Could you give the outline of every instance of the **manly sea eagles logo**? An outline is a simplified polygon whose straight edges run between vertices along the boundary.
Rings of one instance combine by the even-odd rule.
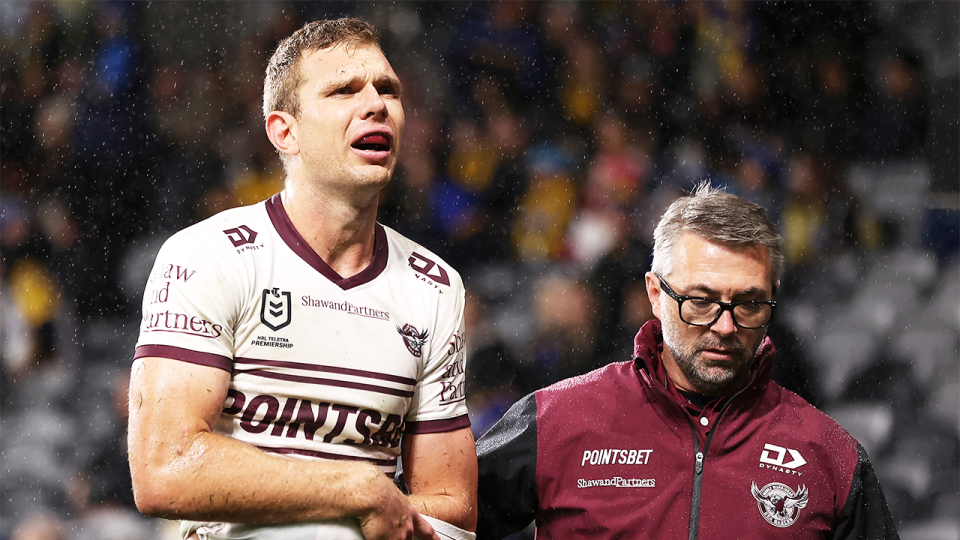
[[[408,351],[414,356],[418,358],[422,357],[422,348],[429,334],[425,329],[423,332],[418,331],[416,328],[409,324],[404,324],[404,327],[396,327],[398,331],[403,338]]]
[[[291,320],[291,293],[286,291],[280,291],[276,287],[272,289],[264,289],[262,294],[261,315],[261,322],[274,331],[280,330],[290,324]]]
[[[808,501],[808,491],[806,486],[801,487],[795,492],[785,484],[774,482],[766,485],[762,489],[758,489],[756,483],[752,482],[751,492],[758,504],[758,509],[765,520],[772,525],[782,528],[790,526],[797,521],[801,509],[805,507]]]

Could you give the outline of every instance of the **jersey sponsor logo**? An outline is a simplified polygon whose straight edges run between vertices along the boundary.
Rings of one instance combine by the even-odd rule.
[[[801,472],[794,470],[807,463],[797,450],[782,447],[766,443],[759,459],[761,468],[771,469],[781,472],[802,476]]]
[[[415,271],[425,276],[435,282],[448,286],[450,285],[449,276],[445,269],[441,266],[433,261],[413,251],[408,260],[409,266]]]
[[[362,306],[357,306],[349,302],[337,302],[314,298],[308,295],[301,296],[301,304],[306,307],[318,307],[343,312],[348,314],[388,321],[390,320],[390,312],[378,310]]]
[[[652,478],[646,479],[614,477],[606,479],[577,479],[577,488],[605,487],[606,486],[622,488],[651,488],[655,487],[655,479]]]
[[[463,355],[460,355],[450,363],[446,365],[444,371],[441,376],[441,404],[445,405],[465,400],[465,359]]]
[[[454,334],[451,339],[448,343],[449,348],[448,349],[447,356],[451,356],[455,355],[459,352],[465,348],[465,339],[463,335],[459,334]]]
[[[453,379],[464,375],[465,371],[465,359],[462,355],[457,358],[445,366],[444,371],[440,377],[444,379]]]
[[[418,358],[422,357],[422,348],[429,334],[427,330],[421,332],[408,323],[401,327],[396,327],[399,334],[401,335],[408,350],[412,355]]]
[[[176,283],[175,293],[180,282],[187,283],[197,272],[186,267],[175,264],[164,264],[154,268],[148,280],[148,284],[145,294],[145,308],[142,318],[141,329],[145,332],[171,332],[216,339],[223,334],[223,326],[198,316],[169,310],[159,311],[170,300],[171,288],[171,283]]]
[[[255,243],[258,233],[245,225],[242,225],[236,228],[228,229],[223,231],[232,243],[234,247],[238,247]]]
[[[462,378],[458,381],[441,381],[441,394],[440,405],[446,405],[465,400],[465,381]]]
[[[444,370],[441,376],[441,405],[445,405],[465,400],[465,356],[462,352],[464,347],[464,337],[458,334],[454,334],[448,344],[447,357],[450,361],[444,366]]]
[[[145,311],[142,317],[141,328],[143,332],[170,332],[214,339],[219,338],[223,332],[222,326],[197,316],[167,310],[160,312],[153,312]]]
[[[361,444],[386,448],[397,448],[405,425],[400,415],[388,414],[385,419],[380,411],[324,402],[316,404],[309,400],[289,397],[282,402],[274,395],[258,395],[250,397],[239,391],[230,388],[222,414],[239,416],[239,427],[246,432],[256,434],[267,433],[273,437],[300,438],[312,441],[318,439],[328,443]]]
[[[170,286],[172,282],[181,282],[186,283],[196,274],[196,270],[192,270],[186,267],[174,264],[166,264],[161,266],[155,267],[148,279],[148,285],[145,292],[145,301],[150,306],[167,303],[170,297]]]
[[[763,518],[770,524],[780,528],[788,527],[797,521],[801,509],[806,506],[809,496],[806,486],[800,487],[795,491],[788,486],[778,482],[773,482],[759,489],[755,482],[751,482],[751,493],[757,502],[758,508]]]
[[[275,287],[272,289],[264,289],[262,294],[261,313],[261,322],[273,331],[277,331],[285,327],[291,323],[292,317],[291,293],[287,291],[280,291]]]
[[[148,279],[148,283],[162,279],[176,281],[181,281],[186,283],[196,274],[196,270],[192,270],[187,267],[176,264],[165,264],[160,266],[155,267]]]
[[[608,465],[612,464],[639,465],[644,465],[648,463],[653,450],[649,449],[638,450],[636,449],[610,449],[585,450],[581,462],[581,467],[588,465]]]

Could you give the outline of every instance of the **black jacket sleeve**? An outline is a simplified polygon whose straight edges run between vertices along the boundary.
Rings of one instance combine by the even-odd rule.
[[[479,468],[478,497],[479,518],[477,532],[477,540],[498,539],[523,529],[534,520],[538,504],[536,488],[537,434],[537,409],[535,395],[530,393],[511,407],[500,420],[477,441],[477,449]]]
[[[833,534],[833,540],[899,540],[895,524],[868,455],[862,446],[858,444],[858,463],[855,471],[849,496],[835,523]]]

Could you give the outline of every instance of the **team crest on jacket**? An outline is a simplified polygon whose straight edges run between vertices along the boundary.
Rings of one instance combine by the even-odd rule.
[[[758,504],[758,509],[765,520],[772,525],[782,528],[788,527],[797,521],[801,509],[805,507],[808,501],[808,491],[806,486],[801,487],[795,492],[787,485],[777,482],[770,483],[760,489],[752,481],[751,492]]]
[[[407,323],[402,327],[396,327],[398,331],[403,338],[408,351],[414,356],[418,358],[422,357],[422,348],[429,334],[427,330],[421,332],[411,325]]]

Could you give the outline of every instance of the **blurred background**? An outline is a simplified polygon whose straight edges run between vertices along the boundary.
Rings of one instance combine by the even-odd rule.
[[[138,332],[141,295],[154,255],[169,234],[226,208],[259,202],[282,188],[283,170],[261,126],[262,71],[277,42],[310,20],[351,15],[369,20],[381,31],[384,51],[404,82],[407,125],[399,169],[382,200],[381,221],[435,251],[461,272],[468,288],[469,406],[477,436],[522,395],[560,379],[632,357],[632,337],[651,314],[643,287],[654,226],[666,204],[703,179],[765,206],[785,237],[788,265],[771,334],[780,351],[776,379],[833,416],[868,448],[904,540],[960,540],[960,171],[960,77],[960,2],[938,2],[187,2],[2,2],[0,161],[2,355],[0,540],[175,539],[176,524],[141,517],[133,507],[124,438],[126,380]]]

